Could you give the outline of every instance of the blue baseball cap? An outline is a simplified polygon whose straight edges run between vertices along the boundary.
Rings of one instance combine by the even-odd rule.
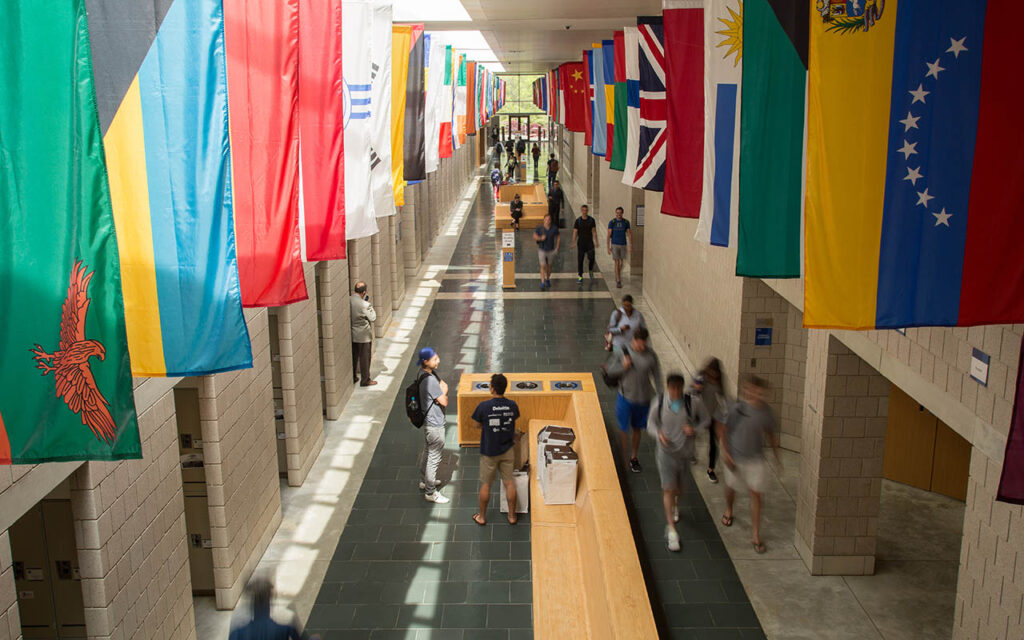
[[[427,361],[431,359],[436,355],[436,351],[430,347],[425,347],[420,350],[419,355],[419,362],[422,363]]]

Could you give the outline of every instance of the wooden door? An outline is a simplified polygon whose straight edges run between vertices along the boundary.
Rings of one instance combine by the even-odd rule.
[[[961,501],[966,501],[971,449],[971,444],[945,424],[939,421],[937,425],[934,453],[934,457],[931,482],[931,490]]]
[[[906,484],[925,490],[931,490],[933,460],[936,435],[937,418],[897,387],[891,386],[883,468],[883,476],[887,479]]]

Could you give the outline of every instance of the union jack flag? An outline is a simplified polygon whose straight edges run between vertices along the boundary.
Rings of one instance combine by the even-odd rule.
[[[664,190],[666,151],[666,122],[667,112],[663,20],[659,17],[638,17],[639,43],[639,81],[640,117],[639,144],[635,186],[647,190],[660,192]]]

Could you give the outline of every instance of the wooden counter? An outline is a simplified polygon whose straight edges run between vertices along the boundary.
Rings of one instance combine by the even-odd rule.
[[[518,184],[499,185],[499,202],[504,203],[507,209],[508,203],[513,199],[515,194],[519,194],[522,200],[526,203],[546,203],[547,197],[544,184],[538,183],[516,183]]]

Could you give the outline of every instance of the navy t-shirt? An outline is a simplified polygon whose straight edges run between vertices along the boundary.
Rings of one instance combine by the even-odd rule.
[[[501,455],[513,447],[515,431],[515,423],[520,414],[517,404],[513,401],[502,397],[497,397],[480,403],[472,415],[472,419],[482,425],[480,448],[481,455],[492,457]]]
[[[612,218],[608,223],[608,227],[612,232],[611,243],[615,245],[627,245],[627,237],[626,232],[630,229],[630,225],[629,221],[625,219]]]
[[[555,251],[556,239],[559,235],[559,231],[558,227],[553,225],[549,228],[545,227],[543,224],[536,228],[536,233],[543,238],[537,242],[539,249],[546,251]]]

